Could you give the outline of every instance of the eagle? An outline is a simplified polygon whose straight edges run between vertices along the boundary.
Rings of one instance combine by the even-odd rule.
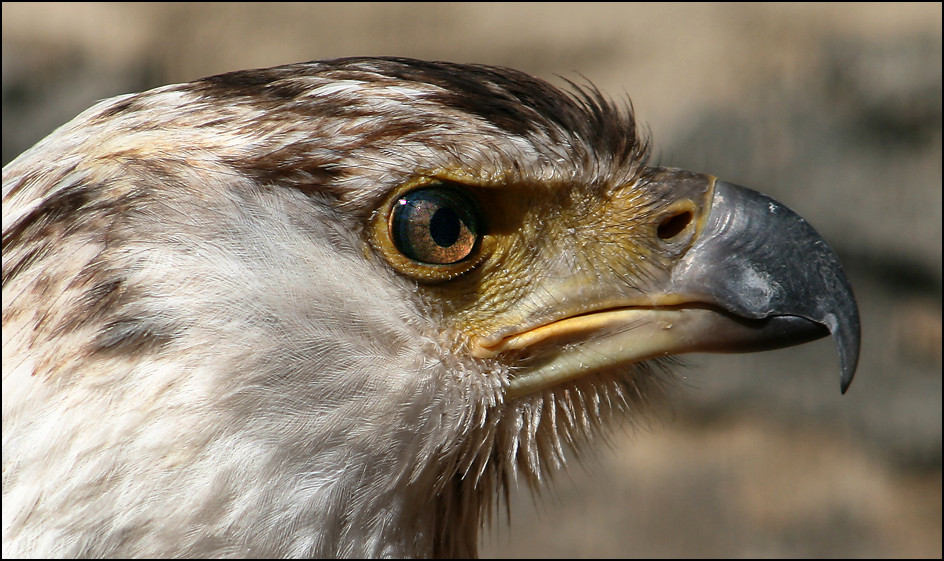
[[[678,355],[693,352],[748,352],[788,346],[832,335],[838,348],[842,391],[849,387],[858,361],[860,328],[856,300],[836,255],[810,225],[784,205],[757,192],[705,174],[649,164],[650,142],[637,126],[631,102],[616,103],[592,85],[569,82],[563,89],[509,68],[394,58],[358,57],[233,72],[101,101],[3,167],[2,242],[3,557],[471,557],[477,554],[478,532],[511,484],[521,480],[535,488],[615,422],[641,414],[677,379]]]

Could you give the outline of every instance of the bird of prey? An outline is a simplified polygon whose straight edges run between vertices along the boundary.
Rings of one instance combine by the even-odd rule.
[[[833,334],[839,350],[842,390],[850,383],[858,359],[859,323],[856,301],[834,253],[805,220],[769,197],[704,174],[651,165],[629,103],[615,103],[590,85],[569,84],[567,91],[507,68],[390,58],[351,58],[230,73],[99,102],[3,168],[3,487],[3,556],[290,557],[475,556],[478,531],[501,491],[518,478],[535,487],[563,463],[565,449],[581,448],[614,419],[636,414],[672,380],[676,354],[691,352],[740,352],[787,346]]]

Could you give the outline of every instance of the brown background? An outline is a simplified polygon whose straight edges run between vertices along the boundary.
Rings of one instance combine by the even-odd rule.
[[[556,82],[589,79],[616,98],[630,95],[640,120],[652,128],[656,162],[699,170],[767,192],[805,216],[836,247],[861,301],[864,346],[857,379],[846,397],[838,394],[838,362],[830,341],[758,355],[690,357],[684,386],[668,412],[635,428],[616,429],[609,448],[561,473],[536,501],[524,489],[513,498],[511,524],[502,518],[485,532],[484,557],[809,556],[941,557],[941,213],[941,46],[941,4],[376,4],[3,4],[2,155],[4,163],[100,98],[231,70],[350,55],[397,55],[512,66]]]

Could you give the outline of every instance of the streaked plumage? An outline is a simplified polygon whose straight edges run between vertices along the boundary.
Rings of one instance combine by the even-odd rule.
[[[662,354],[786,345],[837,332],[846,386],[855,368],[859,330],[854,301],[833,255],[806,225],[785,238],[815,245],[798,253],[813,262],[817,280],[775,289],[740,278],[716,292],[702,290],[715,275],[696,271],[703,242],[717,232],[710,210],[743,191],[698,174],[650,167],[630,109],[619,109],[592,88],[568,93],[508,68],[361,57],[234,73],[102,101],[3,169],[3,556],[466,556],[475,554],[478,529],[497,492],[516,476],[536,485],[563,460],[563,447],[582,445],[610,420],[639,410],[667,380]],[[708,339],[663,340],[685,330],[690,307],[695,322],[723,320]],[[747,196],[779,226],[803,221],[773,201]],[[774,336],[761,318],[780,314],[809,318],[777,327]],[[769,309],[744,296],[757,286],[775,296]],[[631,356],[622,348],[639,333],[654,341]],[[703,294],[694,307],[675,294]],[[761,252],[748,241],[738,255]],[[407,208],[400,227],[391,216]]]

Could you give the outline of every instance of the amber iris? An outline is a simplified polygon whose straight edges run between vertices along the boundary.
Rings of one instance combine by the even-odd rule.
[[[397,249],[410,259],[425,264],[450,264],[459,262],[471,254],[481,233],[479,213],[473,201],[464,193],[456,189],[447,187],[430,187],[409,192],[395,202],[390,219],[390,232]]]

